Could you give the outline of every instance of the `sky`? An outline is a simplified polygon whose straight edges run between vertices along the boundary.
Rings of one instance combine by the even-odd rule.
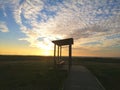
[[[87,56],[108,57],[120,57],[120,0],[0,0],[0,54],[5,55],[3,54],[12,55],[53,55],[53,43],[50,41],[57,40],[67,38],[73,38],[74,40],[74,45],[72,45],[72,55],[75,56]],[[64,46],[63,51],[63,55],[67,55],[68,54],[67,49],[68,51],[67,46]]]

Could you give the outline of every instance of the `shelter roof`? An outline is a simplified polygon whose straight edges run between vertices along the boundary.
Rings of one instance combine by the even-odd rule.
[[[56,40],[52,41],[53,43],[59,46],[65,45],[69,45],[73,44],[73,38],[68,38],[66,39]]]

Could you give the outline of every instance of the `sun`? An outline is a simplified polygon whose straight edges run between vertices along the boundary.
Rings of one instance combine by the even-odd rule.
[[[43,43],[39,44],[37,46],[40,50],[39,54],[45,56],[49,56],[53,55],[53,46],[50,42],[50,44],[46,44]]]
[[[52,50],[53,49],[53,45],[49,44],[39,44],[37,47],[44,50]]]
[[[44,55],[42,56],[51,56],[52,55],[52,51],[50,50],[43,50],[42,54]]]

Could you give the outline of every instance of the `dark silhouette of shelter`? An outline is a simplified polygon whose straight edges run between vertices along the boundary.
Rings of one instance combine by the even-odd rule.
[[[72,50],[73,38],[67,38],[69,39],[65,39],[52,41],[54,44],[54,60],[55,68],[57,64],[56,60],[57,58],[59,62],[60,61],[62,52],[62,46],[67,45],[69,45],[69,58],[68,67],[69,71],[72,65]],[[57,54],[58,52],[57,57],[56,59],[56,44],[58,47],[58,48]]]

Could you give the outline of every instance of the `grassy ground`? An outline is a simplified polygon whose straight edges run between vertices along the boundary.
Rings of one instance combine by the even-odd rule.
[[[110,58],[73,58],[73,63],[76,64],[83,65],[87,67],[99,80],[105,88],[107,90],[120,90],[120,85],[119,87],[120,83],[120,59]]]
[[[0,90],[62,90],[62,86],[67,76],[67,71],[63,70],[55,70],[51,69],[53,65],[53,58],[51,57],[47,57],[29,56],[0,56]],[[74,57],[73,60],[73,64],[76,65],[82,65],[88,68],[99,80],[106,89],[107,90],[120,90],[119,81],[120,83],[120,59],[110,58],[94,58]],[[66,59],[69,59],[64,57],[63,59],[68,60]]]
[[[56,70],[52,69],[53,65],[53,58],[51,57],[38,57],[30,56],[32,57],[26,56],[0,56],[0,90],[62,90],[62,85],[64,81],[67,76],[67,71],[63,70]]]

